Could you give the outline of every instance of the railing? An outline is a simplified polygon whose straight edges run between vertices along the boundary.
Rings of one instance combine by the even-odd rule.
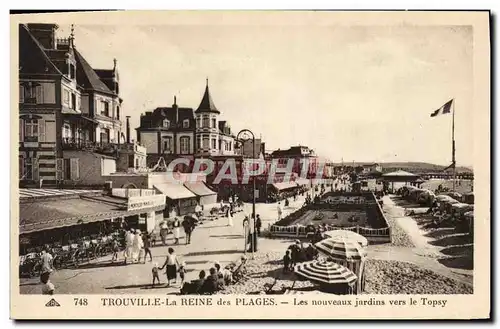
[[[96,142],[84,139],[78,138],[62,138],[62,144],[63,150],[80,150],[85,151],[94,152],[107,155],[117,155],[118,149],[118,145],[113,143]]]

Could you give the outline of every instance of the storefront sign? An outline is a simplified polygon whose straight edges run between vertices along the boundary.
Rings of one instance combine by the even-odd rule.
[[[127,209],[128,211],[144,209],[161,206],[165,206],[165,196],[160,194],[157,195],[145,196],[130,197],[128,200],[128,204]]]

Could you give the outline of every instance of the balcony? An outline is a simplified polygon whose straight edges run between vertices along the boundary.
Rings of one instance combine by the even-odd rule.
[[[77,138],[62,138],[62,146],[63,150],[72,151],[83,151],[92,152],[105,155],[116,157],[118,156],[118,144],[110,143],[96,142],[88,140]]]

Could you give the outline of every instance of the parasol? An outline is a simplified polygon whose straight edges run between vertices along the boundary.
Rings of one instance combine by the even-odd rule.
[[[355,232],[347,230],[331,230],[333,231],[328,231],[323,233],[324,236],[328,238],[332,238],[338,240],[346,239],[348,240],[352,240],[358,243],[363,247],[366,247],[368,244],[368,240],[363,236]]]
[[[315,244],[316,247],[320,252],[333,259],[341,260],[354,261],[363,259],[367,255],[366,251],[358,242],[347,239],[332,238],[328,238],[319,242]]]
[[[294,272],[298,275],[316,282],[330,284],[353,284],[357,280],[357,276],[350,270],[343,266],[333,262],[334,261],[320,260],[313,260],[315,261],[306,262],[295,265]]]

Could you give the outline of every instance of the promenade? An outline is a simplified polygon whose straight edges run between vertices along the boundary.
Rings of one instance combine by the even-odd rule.
[[[162,272],[160,277],[162,284],[151,288],[152,279],[151,270],[155,261],[161,267],[165,260],[169,247],[173,247],[178,256],[180,261],[185,261],[187,265],[186,280],[196,279],[201,269],[207,271],[217,260],[223,266],[240,258],[244,253],[244,238],[243,221],[245,214],[251,215],[252,204],[244,204],[244,211],[236,214],[233,218],[233,226],[227,226],[227,218],[222,217],[214,221],[206,221],[193,232],[191,245],[185,245],[182,231],[180,245],[174,245],[171,235],[167,246],[158,245],[152,249],[153,262],[149,262],[149,257],[145,263],[124,265],[120,262],[111,263],[111,256],[106,256],[82,265],[75,269],[64,269],[56,271],[51,275],[51,280],[56,288],[55,294],[107,294],[154,293],[150,290],[161,290],[161,293],[172,294],[178,293],[180,288],[180,281],[170,287],[165,287],[166,277]],[[277,203],[269,204],[256,204],[256,213],[261,215],[264,229],[277,219]],[[20,279],[20,292],[24,294],[40,294],[41,287],[38,277],[27,279]],[[284,209],[284,215],[295,210],[303,204],[305,197],[299,197],[296,202],[291,201],[290,206]],[[119,260],[123,261],[123,255],[121,251]],[[251,258],[250,252],[247,256]]]

